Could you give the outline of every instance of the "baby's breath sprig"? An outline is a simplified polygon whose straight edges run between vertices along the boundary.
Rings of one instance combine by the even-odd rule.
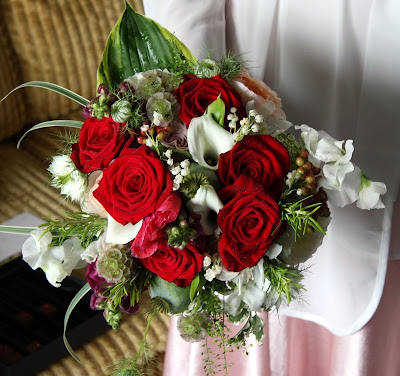
[[[64,220],[57,219],[53,220],[46,217],[47,222],[38,226],[46,229],[44,234],[48,232],[51,232],[53,236],[52,244],[55,245],[60,246],[67,238],[75,236],[79,238],[82,247],[86,248],[104,232],[107,226],[107,219],[95,215],[82,212],[66,212],[66,216]]]

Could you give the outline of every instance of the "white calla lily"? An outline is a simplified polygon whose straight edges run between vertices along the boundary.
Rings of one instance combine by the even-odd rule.
[[[116,221],[112,216],[108,214],[108,222],[106,238],[106,242],[112,244],[124,244],[128,243],[134,239],[137,235],[142,225],[143,220],[141,220],[135,224],[130,223],[123,225]]]
[[[187,138],[189,151],[195,161],[202,166],[214,170],[218,170],[218,163],[219,155],[232,149],[235,143],[233,135],[227,131],[214,121],[211,114],[206,114],[202,116],[191,120],[188,130]]]
[[[192,212],[201,215],[201,219],[200,222],[203,228],[205,235],[210,235],[214,233],[217,228],[216,220],[211,221],[209,217],[210,212],[212,211],[218,214],[219,210],[223,209],[223,205],[216,192],[213,186],[209,185],[201,185],[197,191],[196,195],[186,204],[187,208]]]
[[[380,196],[386,194],[387,189],[385,184],[381,182],[375,182],[370,180],[363,175],[362,174],[362,179],[361,188],[359,193],[359,197],[356,204],[358,208],[367,210],[374,209],[380,209],[385,207],[382,201]]]

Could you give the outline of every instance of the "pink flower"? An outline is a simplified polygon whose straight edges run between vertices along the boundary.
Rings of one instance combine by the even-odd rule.
[[[166,240],[166,234],[163,228],[169,223],[174,221],[178,216],[181,206],[181,199],[179,194],[171,194],[157,210],[156,212],[148,216],[144,219],[140,230],[136,237],[133,241],[131,245],[132,256],[139,258],[145,258],[151,256],[157,249],[157,245],[162,241]]]
[[[261,114],[266,118],[270,118],[283,120],[286,119],[286,115],[281,108],[282,106],[281,100],[275,91],[268,87],[264,82],[252,77],[246,72],[237,76],[231,83],[232,85],[239,94],[243,103],[246,104],[250,101],[254,101],[255,108],[259,114]]]

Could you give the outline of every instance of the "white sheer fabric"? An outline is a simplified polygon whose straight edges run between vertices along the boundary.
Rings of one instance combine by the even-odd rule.
[[[392,220],[393,206],[397,196],[400,178],[400,154],[399,150],[400,128],[400,2],[395,0],[343,0],[331,1],[309,0],[298,1],[282,0],[217,0],[187,1],[172,0],[154,1],[146,0],[145,13],[172,31],[199,57],[204,56],[205,46],[216,49],[218,54],[230,51],[244,53],[252,75],[262,79],[281,96],[288,119],[297,124],[305,123],[314,128],[325,130],[337,139],[354,138],[356,151],[354,159],[367,175],[376,180],[385,182],[388,188],[385,210],[360,211],[354,205],[341,209],[331,209],[333,218],[323,244],[311,260],[304,265],[311,268],[304,282],[307,289],[305,304],[292,304],[289,308],[281,309],[280,314],[306,319],[321,324],[337,335],[349,335],[363,327],[373,315],[380,301],[384,284],[389,252],[391,223],[394,227],[391,245],[391,258],[400,258],[399,214],[399,199]]]

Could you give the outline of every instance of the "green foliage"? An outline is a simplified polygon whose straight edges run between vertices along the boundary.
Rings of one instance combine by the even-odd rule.
[[[140,352],[139,356],[135,356],[131,358],[127,358],[120,360],[116,363],[110,367],[107,373],[112,376],[154,376],[159,375],[159,367],[158,360],[156,355],[149,345],[145,342]]]
[[[136,73],[158,68],[159,69],[166,69],[179,74],[186,73],[196,60],[186,46],[167,30],[154,21],[146,17],[135,12],[133,8],[127,3],[125,10],[110,33],[97,74],[97,80],[98,84],[105,83],[109,88],[113,88],[120,83],[126,78]]]
[[[277,299],[280,299],[282,294],[284,294],[288,304],[293,300],[293,292],[297,293],[301,290],[305,290],[304,286],[298,283],[304,277],[298,269],[281,264],[276,261],[270,260],[265,268],[265,276],[270,282],[270,286],[267,291],[268,294],[272,294],[276,295]]]
[[[290,159],[290,170],[293,170],[297,168],[296,162],[295,162],[301,150],[305,149],[304,141],[300,140],[296,140],[296,139],[293,135],[289,134],[282,133],[278,135],[275,138],[285,146],[289,153]]]
[[[180,191],[187,195],[187,196],[191,198],[195,197],[196,194],[198,189],[203,185],[209,185],[209,182],[207,178],[203,173],[198,172],[193,172],[185,176],[181,184],[180,185]]]
[[[245,63],[242,59],[242,54],[235,54],[228,51],[228,54],[221,57],[218,63],[220,69],[221,75],[224,79],[228,81],[232,79],[239,74],[245,72]]]
[[[181,220],[177,226],[168,226],[166,230],[168,237],[168,244],[175,248],[179,248],[183,249],[187,244],[191,240],[195,239],[197,236],[197,231],[191,228],[186,220]]]
[[[125,280],[110,286],[101,294],[107,298],[107,307],[116,310],[122,301],[125,297],[130,296],[130,305],[133,306],[140,301],[141,296],[145,288],[150,282],[153,276],[152,273],[140,265],[136,265],[136,269],[133,273],[131,278]]]
[[[325,232],[313,216],[321,207],[323,203],[314,203],[309,205],[303,206],[304,201],[310,197],[306,197],[296,202],[291,202],[279,203],[281,210],[281,219],[289,224],[293,229],[295,233],[295,239],[299,238],[304,235],[308,227],[311,227],[325,235]]]
[[[47,218],[47,222],[40,225],[39,227],[44,227],[46,230],[43,235],[48,232],[51,232],[53,236],[52,245],[60,246],[68,237],[78,237],[83,248],[87,248],[89,244],[98,239],[98,238],[105,230],[107,226],[107,219],[95,215],[82,212],[66,212],[66,216],[64,220],[57,219],[53,220]]]
[[[207,108],[205,112],[205,114],[211,114],[211,115],[216,123],[217,122],[221,127],[224,127],[225,115],[225,105],[223,101],[221,100],[220,95],[219,95],[217,99],[210,104]]]

